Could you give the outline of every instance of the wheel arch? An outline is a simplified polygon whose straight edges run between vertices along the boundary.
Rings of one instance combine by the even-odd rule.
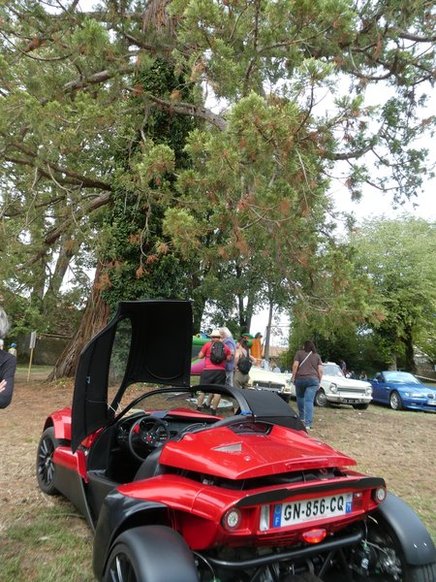
[[[140,500],[125,496],[115,490],[106,496],[105,500],[100,512],[96,527],[93,548],[93,569],[96,577],[99,581],[103,574],[106,563],[115,540],[123,533],[128,530],[142,526],[151,525],[170,525],[169,507],[164,504],[153,501]]]
[[[322,386],[320,386],[316,392],[314,398],[314,405],[318,407],[323,408],[329,407],[330,403],[327,396],[327,390]]]
[[[400,545],[406,561],[408,565],[418,566],[432,563],[436,561],[436,549],[428,531],[422,521],[411,507],[401,499],[392,493],[388,493],[386,498],[379,506],[374,516],[377,520],[378,515],[381,515],[383,521],[386,523],[396,536]]]
[[[43,432],[48,428],[53,427],[54,431],[54,437],[63,444],[70,442],[71,438],[71,424],[66,425],[64,416],[59,411],[49,416],[45,421],[43,428]]]
[[[185,582],[199,582],[198,573],[195,563],[193,554],[184,540],[178,533],[169,527],[157,525],[149,525],[126,530],[118,537],[110,551],[103,574],[109,565],[109,561],[117,554],[117,545],[127,546],[139,569],[138,574],[139,582],[151,580],[158,582],[168,582],[172,580],[179,580]],[[104,579],[108,579],[105,574]]]

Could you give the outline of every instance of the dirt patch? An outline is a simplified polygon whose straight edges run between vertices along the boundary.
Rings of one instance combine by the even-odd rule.
[[[398,412],[372,405],[365,411],[355,411],[351,407],[316,409],[313,435],[358,460],[357,470],[385,478],[388,488],[408,502],[422,518],[436,539],[436,506],[435,502],[436,466],[433,453],[436,449],[436,414],[409,412]],[[0,498],[1,502],[0,535],[16,520],[31,521],[38,509],[60,502],[42,494],[37,487],[35,476],[36,449],[47,415],[53,411],[71,404],[72,382],[50,384],[43,382],[45,375],[32,374],[31,382],[27,382],[25,374],[18,374],[13,402],[8,409],[0,411]],[[86,527],[83,521],[84,532]]]

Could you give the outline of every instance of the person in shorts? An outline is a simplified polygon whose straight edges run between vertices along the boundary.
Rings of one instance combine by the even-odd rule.
[[[210,335],[211,341],[206,343],[202,348],[198,355],[199,360],[205,358],[205,365],[200,377],[200,384],[215,384],[226,385],[226,362],[231,360],[234,357],[231,351],[227,346],[223,344],[225,356],[222,362],[218,363],[211,362],[211,353],[213,342],[222,342],[222,338],[219,329],[213,329]],[[210,410],[211,414],[216,415],[217,408],[221,398],[221,394],[214,394],[210,406]],[[197,409],[200,410],[204,407],[205,394],[201,391],[197,400]]]

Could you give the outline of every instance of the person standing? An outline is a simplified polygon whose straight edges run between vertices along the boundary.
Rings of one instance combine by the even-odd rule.
[[[226,384],[233,387],[233,379],[235,362],[234,360],[236,347],[236,343],[230,331],[227,327],[223,326],[219,330],[223,344],[229,348],[233,357],[229,360],[226,360],[225,366],[226,374]]]
[[[0,409],[6,408],[11,403],[14,387],[14,379],[16,368],[16,358],[2,349],[0,351]],[[9,324],[7,316],[4,310],[0,307],[0,338],[4,337],[9,329]]]
[[[229,348],[222,343],[221,335],[219,329],[214,329],[210,335],[211,341],[206,343],[202,348],[198,355],[199,360],[205,358],[205,365],[200,377],[200,384],[218,384],[225,385],[226,381],[226,361],[232,360],[233,356]],[[221,342],[223,349],[223,361],[217,362],[213,355],[213,343]],[[214,394],[210,406],[211,414],[216,415],[217,408],[221,398],[221,394]],[[201,410],[203,406],[205,394],[201,391],[197,400],[197,410]]]
[[[256,361],[254,357],[249,354],[248,341],[243,337],[241,337],[238,342],[235,353],[235,359],[234,386],[241,389],[247,388],[249,379],[249,371],[252,364]]]
[[[253,340],[251,345],[250,352],[253,357],[256,361],[256,365],[260,365],[262,358],[262,334],[259,332],[257,332]]]
[[[323,371],[321,358],[317,352],[313,341],[305,341],[303,349],[296,352],[292,368],[292,374],[291,381],[295,383],[297,403],[300,417],[307,429],[312,429],[313,417],[314,399],[322,378]]]

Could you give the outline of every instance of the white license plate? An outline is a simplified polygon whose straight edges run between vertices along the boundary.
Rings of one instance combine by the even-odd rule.
[[[347,493],[314,499],[297,501],[288,503],[278,504],[273,506],[272,524],[273,528],[285,527],[314,520],[344,515],[352,512],[352,503],[353,493]]]

